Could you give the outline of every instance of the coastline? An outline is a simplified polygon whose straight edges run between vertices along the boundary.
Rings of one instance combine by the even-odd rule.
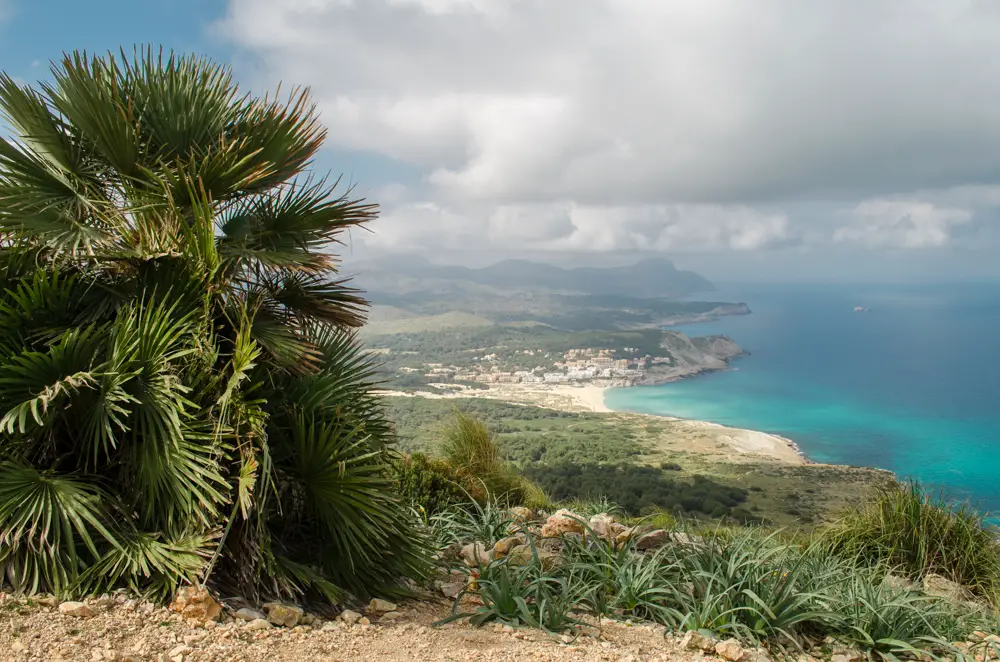
[[[383,395],[399,397],[422,397],[434,399],[472,398],[488,398],[515,404],[527,405],[578,413],[599,413],[633,417],[655,421],[670,422],[669,435],[677,447],[696,453],[724,455],[728,460],[737,462],[762,458],[788,465],[812,464],[793,441],[778,435],[752,430],[728,427],[717,423],[668,416],[611,410],[605,403],[605,392],[614,385],[590,383],[582,385],[543,385],[509,384],[493,385],[486,389],[455,388],[454,384],[434,385],[441,389],[435,392],[423,391],[411,393],[396,391],[382,391]]]

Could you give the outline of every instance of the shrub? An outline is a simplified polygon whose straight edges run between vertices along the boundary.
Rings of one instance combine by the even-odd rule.
[[[0,574],[21,590],[70,593],[126,586],[166,597],[181,583],[207,581],[249,597],[311,594],[335,600],[345,588],[361,593],[389,589],[402,575],[422,573],[426,557],[409,511],[394,496],[385,472],[394,438],[376,392],[376,369],[351,330],[363,324],[367,303],[339,277],[330,247],[348,230],[375,218],[374,206],[336,193],[336,186],[304,171],[325,137],[306,92],[291,95],[287,103],[240,93],[226,68],[203,59],[143,52],[131,58],[73,53],[54,66],[51,80],[36,91],[0,74],[0,106],[11,137],[0,137]]]
[[[997,541],[998,530],[988,523],[982,515],[965,503],[954,505],[940,496],[931,495],[914,482],[881,488],[872,498],[850,511],[824,530],[824,536],[832,549],[848,558],[856,558],[866,566],[881,565],[912,578],[919,579],[930,573],[942,575],[969,588],[978,595],[995,602],[1000,594],[1000,548]]]
[[[397,494],[404,499],[422,508],[426,515],[434,515],[455,505],[468,503],[470,500],[481,501],[487,497],[481,485],[455,470],[447,461],[430,458],[418,452],[397,460],[391,464],[391,475]]]
[[[482,421],[456,410],[451,420],[442,428],[440,450],[443,457],[457,472],[466,476],[467,480],[480,483],[485,491],[497,498],[513,503],[524,502],[527,490],[531,490],[533,498],[542,497],[534,485],[528,486],[512,467],[503,458],[495,437]]]

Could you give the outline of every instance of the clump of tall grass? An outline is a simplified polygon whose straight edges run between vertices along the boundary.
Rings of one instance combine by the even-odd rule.
[[[452,419],[441,428],[440,453],[450,466],[470,479],[481,483],[490,494],[512,503],[522,503],[527,495],[537,501],[547,501],[543,491],[536,485],[527,483],[503,457],[495,436],[481,420],[457,410]]]
[[[872,498],[859,507],[848,512],[824,531],[823,536],[833,551],[866,566],[884,566],[913,579],[920,579],[931,573],[943,576],[968,588],[976,595],[996,604],[1000,595],[1000,546],[997,529],[988,523],[984,516],[967,503],[952,504],[939,495],[932,495],[915,482],[882,487]]]

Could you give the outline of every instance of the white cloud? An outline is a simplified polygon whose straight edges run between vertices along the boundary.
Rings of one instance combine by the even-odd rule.
[[[259,58],[266,81],[311,84],[330,132],[330,147],[373,153],[414,167],[422,176],[421,189],[388,206],[373,244],[403,246],[443,227],[479,244],[529,242],[564,250],[754,250],[817,238],[874,246],[943,247],[964,203],[872,210],[875,203],[859,204],[856,222],[835,231],[836,215],[802,221],[781,208],[803,201],[827,202],[831,210],[858,199],[926,198],[917,192],[966,189],[989,205],[991,184],[1000,178],[1000,61],[994,54],[1000,35],[1000,5],[982,0],[841,0],[765,0],[750,3],[733,0],[231,0],[221,32]]]
[[[565,202],[499,206],[479,205],[466,206],[460,211],[427,201],[405,204],[385,209],[379,222],[379,231],[360,238],[366,246],[391,250],[466,249],[481,247],[485,239],[499,249],[529,248],[534,251],[570,251],[583,253],[617,251],[668,251],[678,253],[723,250],[756,250],[793,240],[787,217],[778,213],[764,213],[745,207],[702,205],[596,206]]]
[[[834,240],[842,242],[858,242],[869,247],[881,247],[914,249],[942,247],[950,242],[953,228],[969,223],[974,214],[968,209],[938,207],[928,202],[917,201],[876,199],[864,201],[851,211],[852,221],[834,232]]]

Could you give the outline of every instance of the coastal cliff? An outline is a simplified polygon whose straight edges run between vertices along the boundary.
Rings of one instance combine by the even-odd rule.
[[[722,335],[691,337],[677,331],[665,331],[661,346],[668,362],[654,363],[648,367],[644,375],[633,382],[634,385],[653,385],[665,383],[706,372],[728,369],[730,359],[743,355],[746,351],[728,336]]]

